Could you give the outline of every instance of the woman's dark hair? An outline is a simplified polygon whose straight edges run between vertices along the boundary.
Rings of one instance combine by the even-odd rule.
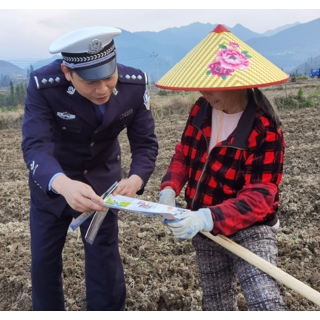
[[[275,122],[276,126],[279,129],[281,127],[281,123],[280,119],[276,110],[271,103],[267,98],[258,88],[254,88],[253,90],[251,89],[253,92],[253,97],[256,104],[261,107],[264,112],[268,115],[269,115],[271,119]]]

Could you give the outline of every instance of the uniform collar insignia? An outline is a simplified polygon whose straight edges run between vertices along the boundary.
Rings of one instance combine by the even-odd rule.
[[[74,94],[76,90],[73,86],[69,86],[68,90],[67,91],[68,94],[73,95]]]

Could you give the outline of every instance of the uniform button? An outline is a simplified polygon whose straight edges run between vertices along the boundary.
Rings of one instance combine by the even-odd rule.
[[[120,159],[120,155],[117,156],[117,161],[121,160]]]
[[[96,142],[91,142],[90,146],[93,147],[95,143]]]
[[[82,172],[86,175],[88,172],[88,170],[84,170],[86,171]]]
[[[65,130],[66,130],[66,127],[63,127],[60,129]]]

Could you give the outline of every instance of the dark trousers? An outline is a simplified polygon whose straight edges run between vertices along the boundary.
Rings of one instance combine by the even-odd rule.
[[[60,218],[41,209],[31,200],[30,224],[31,234],[31,250],[32,258],[31,267],[33,310],[49,311],[58,310],[64,310],[64,298],[61,272],[63,268],[62,257],[62,251],[64,246],[69,225],[73,217],[77,217],[79,214],[68,206],[64,211]],[[111,311],[124,310],[126,292],[123,268],[118,247],[118,228],[117,213],[110,210],[104,220],[96,238],[92,246],[83,239],[91,221],[91,217],[81,225],[81,232],[85,250],[85,267],[87,302],[87,310]]]

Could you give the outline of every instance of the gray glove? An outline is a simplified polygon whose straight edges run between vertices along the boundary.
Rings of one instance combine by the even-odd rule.
[[[160,193],[159,203],[164,205],[171,206],[175,207],[176,205],[176,199],[175,201],[176,194],[174,190],[169,188],[167,189],[163,189]]]
[[[176,198],[175,200],[176,195],[174,190],[170,188],[171,189],[167,188],[168,189],[163,189],[160,193],[159,204],[161,204],[174,207],[176,206]],[[164,218],[160,215],[158,215],[159,219],[160,220],[163,225],[164,223]]]
[[[213,230],[214,225],[211,210],[207,208],[203,208],[196,211],[188,211],[181,213],[177,213],[173,214],[176,220],[169,220],[165,219],[164,222],[170,229],[174,235],[176,237],[181,240],[188,239],[192,239],[197,233],[202,231],[209,232]]]

